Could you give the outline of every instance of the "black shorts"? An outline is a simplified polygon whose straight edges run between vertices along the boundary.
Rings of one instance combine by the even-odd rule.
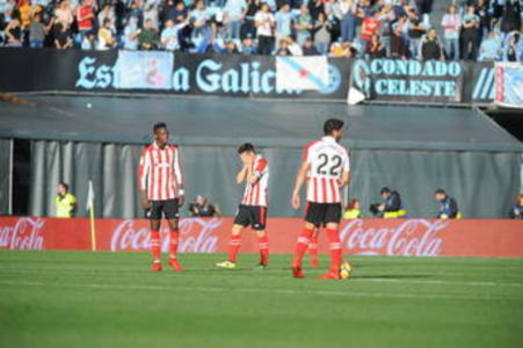
[[[328,223],[340,223],[342,215],[342,210],[341,203],[323,203],[307,202],[307,205],[305,213],[305,221],[313,224],[317,227],[324,226]]]
[[[162,214],[167,219],[175,219],[179,218],[179,201],[176,197],[176,199],[165,200],[159,201],[152,201],[152,205],[150,209],[145,209],[145,215],[147,219],[158,220],[162,219]]]
[[[265,230],[267,213],[267,208],[262,206],[256,206],[240,205],[236,216],[234,220],[234,224],[239,225],[246,227],[250,225],[253,230],[257,230],[261,231]]]

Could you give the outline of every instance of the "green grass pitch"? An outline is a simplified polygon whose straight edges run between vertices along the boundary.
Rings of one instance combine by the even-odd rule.
[[[345,281],[325,281],[313,279],[320,271],[307,269],[307,280],[293,280],[288,269],[290,255],[274,255],[270,269],[263,271],[252,271],[257,255],[240,255],[239,269],[231,271],[214,269],[214,263],[224,259],[223,255],[209,254],[187,254],[180,257],[187,271],[178,275],[165,267],[162,273],[149,273],[149,255],[145,253],[113,253],[18,251],[0,250],[0,347],[285,347],[523,347],[523,259],[440,258],[415,258],[360,256],[351,258],[356,267],[353,279]],[[322,271],[326,268],[327,260],[322,258]]]

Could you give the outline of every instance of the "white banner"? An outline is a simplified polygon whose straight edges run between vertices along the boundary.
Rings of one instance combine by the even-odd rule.
[[[322,56],[298,57],[276,56],[276,86],[278,90],[321,90],[327,86],[329,81],[327,57]]]
[[[515,108],[523,108],[523,65],[520,63],[508,63],[504,62],[502,63],[495,63],[495,103],[503,106]]]
[[[170,52],[159,52],[129,51],[119,50],[118,57],[114,70],[115,81],[114,82],[114,87],[124,89],[172,89],[172,79],[174,60],[174,55]]]

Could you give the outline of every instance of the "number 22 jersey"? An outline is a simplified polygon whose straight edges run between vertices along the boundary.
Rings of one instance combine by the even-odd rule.
[[[348,172],[350,169],[350,161],[347,150],[336,141],[334,137],[326,136],[320,140],[309,143],[304,148],[302,160],[307,162],[310,166],[307,178],[307,201],[318,203],[341,203],[340,182],[343,172]]]

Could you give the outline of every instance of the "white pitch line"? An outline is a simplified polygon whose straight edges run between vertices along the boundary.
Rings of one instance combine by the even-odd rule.
[[[318,295],[348,297],[371,298],[421,299],[435,299],[458,300],[486,300],[484,301],[514,300],[523,301],[523,298],[518,298],[503,296],[479,296],[473,297],[469,295],[460,296],[441,294],[407,294],[351,291],[350,288],[346,291],[320,290],[281,289],[267,288],[230,288],[208,287],[167,286],[141,285],[100,284],[45,283],[41,282],[15,281],[0,281],[0,285],[45,287],[68,288],[120,290],[172,291],[185,292],[215,292],[232,293],[236,292],[245,293],[261,293],[265,294],[269,293],[285,295]]]

